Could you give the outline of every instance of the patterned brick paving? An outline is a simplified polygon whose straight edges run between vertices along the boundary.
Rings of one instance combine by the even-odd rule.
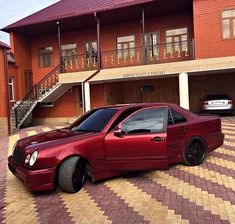
[[[128,223],[139,224],[146,223],[217,223],[235,223],[235,118],[223,118],[223,131],[226,136],[224,145],[215,151],[209,154],[206,160],[202,165],[195,167],[189,167],[181,165],[172,166],[168,171],[156,171],[137,173],[125,175],[121,177],[95,184],[87,181],[83,189],[79,192],[75,194],[67,194],[59,191],[33,194],[27,191],[20,181],[7,170],[7,155],[11,154],[12,147],[17,140],[30,135],[55,129],[60,127],[50,126],[44,126],[34,127],[23,130],[12,136],[0,139],[0,223],[14,224],[39,223],[67,223],[104,224],[119,223],[123,224]]]

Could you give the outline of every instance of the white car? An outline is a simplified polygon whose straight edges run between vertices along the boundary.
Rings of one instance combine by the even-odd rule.
[[[223,114],[234,115],[234,106],[232,98],[230,97],[226,94],[222,94],[220,95],[208,95],[204,96],[203,101],[203,112],[206,113],[219,114]]]

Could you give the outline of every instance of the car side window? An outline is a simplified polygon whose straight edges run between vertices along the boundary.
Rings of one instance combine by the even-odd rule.
[[[150,108],[152,109],[147,109],[137,112],[133,115],[127,120],[123,122],[121,129],[122,129],[123,133],[127,134],[131,134],[152,133],[158,133],[166,131],[166,126],[167,112],[167,108]]]
[[[171,109],[170,110],[169,115],[171,113],[174,125],[175,124],[182,123],[187,121],[187,119],[177,112]]]
[[[109,132],[121,122],[130,115],[139,109],[141,108],[139,107],[134,107],[136,108],[132,108],[128,109],[121,114],[119,116],[114,122],[111,126],[108,131]]]

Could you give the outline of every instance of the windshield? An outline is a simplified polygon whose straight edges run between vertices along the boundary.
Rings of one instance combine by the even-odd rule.
[[[83,120],[78,124],[71,129],[74,131],[93,132],[101,132],[117,111],[116,109],[102,108],[104,109],[100,109],[96,110]]]
[[[229,99],[229,96],[225,94],[220,94],[222,95],[208,95],[204,98],[207,100],[222,100],[223,99],[224,100]]]

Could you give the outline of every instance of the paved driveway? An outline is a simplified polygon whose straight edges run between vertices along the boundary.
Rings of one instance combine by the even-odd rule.
[[[173,166],[167,171],[159,171],[145,172],[122,177],[96,184],[87,181],[83,190],[75,194],[69,194],[58,191],[49,193],[39,194],[32,194],[27,191],[18,179],[13,176],[7,169],[7,155],[11,153],[12,148],[16,140],[22,137],[31,135],[56,128],[57,127],[39,127],[22,130],[9,138],[0,138],[0,223],[19,224],[50,223],[54,224],[61,223],[90,223],[94,224],[119,223],[131,223],[135,224],[142,223],[213,223],[235,223],[235,119],[223,118],[223,130],[226,136],[224,146],[209,155],[204,163],[197,167],[188,167],[181,165]]]

